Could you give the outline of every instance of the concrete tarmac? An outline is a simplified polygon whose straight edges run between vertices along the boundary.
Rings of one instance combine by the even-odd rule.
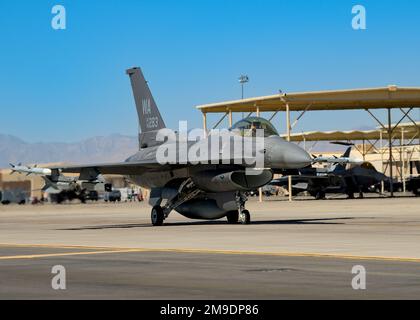
[[[174,212],[162,228],[150,227],[149,207],[144,203],[110,204],[19,206],[0,206],[0,299],[311,299],[418,299],[420,295],[420,221],[419,198],[399,198],[393,199],[336,200],[287,202],[272,200],[260,204],[251,200],[247,206],[252,215],[253,224],[248,226],[226,224],[224,220],[211,222],[187,220]],[[67,289],[62,291],[53,290],[51,268],[55,265],[63,265],[66,269]],[[354,265],[362,265],[366,270],[367,290],[353,290],[351,283],[354,276],[351,272]]]

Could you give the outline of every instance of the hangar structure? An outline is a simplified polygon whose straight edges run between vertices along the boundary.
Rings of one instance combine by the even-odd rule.
[[[384,173],[390,175],[389,149],[383,142],[389,140],[388,132],[384,131],[382,127],[377,127],[376,130],[367,130],[363,131],[359,130],[349,131],[318,131],[295,133],[290,134],[290,140],[299,144],[303,142],[305,150],[311,152],[314,146],[320,141],[328,141],[352,143],[359,154],[364,160],[372,163]],[[405,181],[407,177],[420,174],[420,122],[413,123],[412,122],[402,123],[396,128],[391,136],[392,146],[392,158],[396,174],[403,183],[403,190],[405,193]],[[310,148],[307,148],[307,143],[315,142]],[[287,138],[283,134],[282,138]],[[395,127],[395,123],[391,126]]]
[[[393,138],[401,130],[403,121],[408,121],[411,129],[417,131],[412,141],[419,137],[419,122],[415,121],[412,111],[420,108],[420,87],[399,87],[394,84],[386,87],[359,89],[324,91],[292,93],[281,93],[274,95],[250,98],[239,100],[208,104],[197,106],[197,109],[201,111],[203,116],[203,129],[208,132],[207,115],[214,113],[221,113],[223,117],[213,126],[215,130],[228,116],[229,126],[233,126],[233,113],[248,112],[250,117],[254,112],[259,117],[264,111],[273,113],[269,119],[271,122],[279,112],[286,113],[286,132],[284,136],[287,140],[292,141],[292,129],[305,114],[311,111],[363,110],[376,121],[380,128],[379,133],[383,139],[387,138],[388,158],[390,176],[394,177],[393,168],[394,157],[393,152]],[[381,121],[376,113],[377,110],[387,110],[387,121]],[[397,110],[402,113],[397,119],[393,119],[392,110]],[[292,123],[291,118],[291,112],[299,112],[297,117]],[[377,138],[369,136],[366,131],[366,140]],[[393,189],[390,197],[394,195]]]

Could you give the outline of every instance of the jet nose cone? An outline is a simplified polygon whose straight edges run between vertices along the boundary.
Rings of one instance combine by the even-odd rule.
[[[311,157],[306,151],[299,147],[293,144],[290,144],[292,145],[288,147],[288,150],[284,156],[286,164],[290,164],[288,168],[296,169],[303,168],[308,166],[312,164],[312,159]]]
[[[276,139],[268,142],[269,147],[266,149],[270,150],[268,156],[269,162],[272,168],[285,169],[296,169],[303,168],[308,166],[312,164],[312,159],[310,155],[304,150],[295,144],[287,141]]]

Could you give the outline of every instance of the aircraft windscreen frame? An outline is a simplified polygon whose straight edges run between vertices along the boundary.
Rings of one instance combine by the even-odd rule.
[[[254,136],[257,129],[264,129],[264,137],[275,136],[279,136],[278,132],[272,124],[267,120],[263,118],[259,117],[248,117],[243,119],[242,119],[235,123],[229,130],[234,132],[235,130],[240,132],[241,136]]]

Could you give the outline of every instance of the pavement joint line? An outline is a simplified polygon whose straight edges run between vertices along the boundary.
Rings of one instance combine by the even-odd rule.
[[[0,247],[46,248],[57,249],[74,249],[97,250],[101,251],[72,252],[66,253],[59,253],[32,255],[12,256],[0,257],[0,260],[17,259],[24,259],[62,256],[98,254],[117,253],[153,252],[181,253],[210,254],[241,255],[270,256],[277,257],[297,257],[320,258],[324,258],[350,260],[392,261],[399,262],[411,262],[420,263],[420,258],[398,257],[376,256],[366,256],[339,254],[320,253],[300,252],[273,252],[232,250],[210,249],[173,248],[128,248],[93,246],[71,245],[49,244],[31,244],[27,245],[23,244],[12,244],[0,243]]]

